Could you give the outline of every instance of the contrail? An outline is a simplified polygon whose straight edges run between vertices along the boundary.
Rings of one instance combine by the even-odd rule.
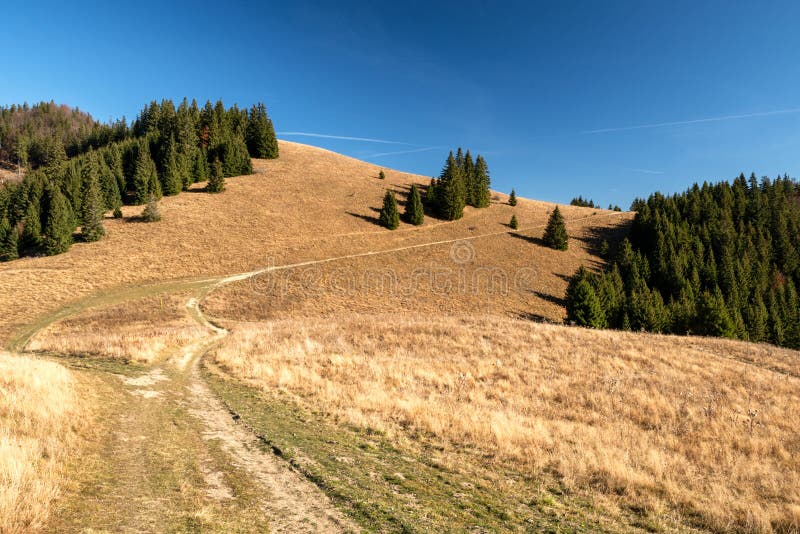
[[[407,154],[418,153],[423,152],[440,149],[442,147],[424,147],[418,149],[388,152],[377,153],[365,156],[364,155],[364,159],[368,159],[382,157],[386,156]]]
[[[633,172],[637,172],[647,174],[659,175],[664,174],[664,172],[655,170],[640,168],[635,168],[621,167],[625,170],[628,170]]]
[[[305,132],[278,132],[277,135],[282,136],[295,136],[308,137],[332,139],[367,142],[410,146],[419,146],[418,144],[380,139],[359,137],[335,135]]]
[[[711,122],[715,122],[740,119],[778,115],[791,114],[800,113],[800,108],[789,108],[789,109],[743,114],[722,116],[689,120],[658,123],[621,127],[609,128],[582,131],[578,133],[586,135],[645,129],[651,129],[670,126],[677,126]]]

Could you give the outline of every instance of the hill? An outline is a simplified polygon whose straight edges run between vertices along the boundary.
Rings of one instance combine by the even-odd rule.
[[[7,341],[11,333],[45,313],[78,298],[112,288],[245,272],[263,267],[314,260],[491,234],[490,239],[474,239],[479,260],[481,246],[493,247],[489,260],[501,267],[533,267],[537,272],[537,290],[517,295],[508,309],[515,313],[534,313],[559,321],[563,313],[558,303],[566,286],[565,276],[571,275],[580,264],[598,260],[592,248],[599,235],[612,231],[632,216],[584,208],[562,207],[575,237],[571,251],[562,254],[510,235],[506,224],[514,212],[521,221],[521,236],[527,227],[536,227],[533,236],[540,232],[552,204],[522,199],[515,209],[500,203],[506,196],[499,194],[489,210],[467,210],[464,219],[450,223],[428,218],[421,228],[405,225],[390,233],[375,223],[385,187],[401,190],[412,183],[427,184],[430,178],[388,171],[386,180],[377,180],[380,167],[313,147],[281,141],[279,160],[254,160],[254,174],[229,180],[227,192],[221,195],[202,194],[202,184],[194,185],[187,194],[161,200],[162,222],[146,225],[135,222],[142,207],[122,206],[123,219],[105,218],[107,237],[96,244],[77,243],[67,254],[44,258],[23,258],[0,266],[0,307],[4,310],[0,338]],[[453,243],[438,246],[436,259],[454,265],[448,254]],[[397,266],[409,267],[402,259]]]
[[[359,525],[383,531],[500,530],[632,531],[693,530],[791,531],[798,528],[798,433],[790,418],[798,404],[798,353],[768,346],[701,338],[596,331],[530,321],[562,322],[567,281],[580,265],[603,268],[602,241],[614,243],[628,230],[633,214],[561,205],[570,238],[569,251],[547,249],[540,239],[554,204],[523,199],[513,208],[502,193],[493,193],[488,209],[465,208],[464,218],[449,223],[429,216],[421,227],[402,222],[395,232],[379,226],[377,216],[386,188],[395,191],[402,207],[411,184],[428,185],[430,178],[393,171],[313,147],[281,141],[279,160],[253,160],[254,174],[227,179],[225,193],[205,194],[202,183],[160,202],[163,221],[146,225],[135,221],[142,207],[122,206],[123,219],[105,219],[107,235],[97,243],[77,243],[61,256],[23,258],[0,266],[0,337],[14,351],[32,350],[69,368],[62,383],[74,383],[83,426],[54,439],[82,460],[55,459],[65,476],[48,479],[55,512],[26,520],[53,530],[102,529],[229,531],[257,527],[277,530],[348,531]],[[37,406],[29,399],[9,418],[0,410],[4,429]],[[37,361],[4,355],[10,365],[26,370]],[[39,432],[20,448],[35,451],[46,438]],[[25,492],[16,492],[15,509],[26,509]],[[507,227],[513,214],[520,223],[519,231]]]

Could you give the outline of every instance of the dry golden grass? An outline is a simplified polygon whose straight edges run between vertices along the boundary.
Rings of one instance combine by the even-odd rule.
[[[763,366],[775,361],[797,361],[797,352],[728,341],[587,330],[501,318],[361,317],[325,321],[289,320],[238,326],[214,356],[216,362],[239,378],[266,389],[280,388],[295,395],[302,402],[351,424],[380,429],[399,439],[431,439],[443,442],[450,452],[476,447],[475,463],[505,462],[530,475],[554,473],[571,489],[589,494],[595,502],[644,510],[655,518],[677,513],[683,522],[722,531],[733,529],[753,532],[794,531],[800,528],[800,432],[795,421],[800,408],[800,379],[740,361],[752,359],[754,351]]]
[[[113,287],[189,277],[229,274],[248,271],[273,263],[278,265],[454,238],[504,229],[512,213],[516,213],[522,227],[544,223],[550,204],[522,199],[516,208],[497,204],[486,210],[467,209],[464,219],[450,224],[428,218],[420,229],[404,224],[393,233],[374,224],[385,188],[393,188],[403,193],[412,183],[427,184],[430,178],[386,170],[387,180],[376,179],[380,167],[305,145],[281,142],[281,159],[254,162],[256,175],[228,179],[225,194],[186,193],[161,200],[162,222],[149,224],[107,218],[107,237],[97,243],[77,244],[67,253],[56,257],[26,258],[0,265],[0,341],[7,341],[12,333],[49,310],[56,309],[75,299]],[[591,259],[585,243],[574,239],[572,250],[562,257],[565,272]],[[505,256],[529,255],[535,263],[540,247],[510,238]],[[567,220],[607,211],[584,208],[563,207]],[[123,207],[125,218],[140,214],[142,207]],[[536,313],[537,301],[544,309],[550,306],[546,299],[537,299],[528,311]],[[553,276],[555,296],[564,282]],[[588,231],[595,221],[581,223]],[[615,220],[630,219],[625,213]]]
[[[76,393],[74,378],[65,368],[55,363],[0,352],[0,533],[28,532],[41,529],[49,513],[51,502],[59,495],[59,487],[62,483],[62,468],[64,460],[72,453],[77,439],[74,426],[86,416],[84,408]]]
[[[33,351],[43,351],[74,355],[90,355],[143,363],[151,363],[177,349],[207,335],[206,329],[197,323],[186,311],[185,306],[188,297],[182,293],[144,298],[104,308],[89,310],[56,323],[39,332],[28,344],[27,349]]]

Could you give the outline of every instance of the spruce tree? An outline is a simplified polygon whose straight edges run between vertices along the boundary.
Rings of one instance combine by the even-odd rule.
[[[195,151],[195,158],[192,173],[194,182],[204,182],[208,180],[210,171],[206,154],[201,148]]]
[[[219,159],[215,159],[212,165],[211,171],[211,175],[207,183],[206,191],[210,193],[219,193],[225,191],[225,181],[221,163],[220,163]]]
[[[425,204],[434,212],[438,212],[438,197],[439,199],[438,184],[436,178],[431,178],[430,183],[425,193]]]
[[[74,229],[72,213],[68,202],[58,186],[52,185],[47,190],[46,195],[47,207],[45,215],[44,234],[43,243],[45,251],[48,255],[56,255],[67,251],[70,247],[72,243],[72,234]]]
[[[468,149],[463,157],[462,173],[465,181],[466,197],[466,204],[477,208],[477,202],[476,169],[470,152]]]
[[[399,215],[396,201],[393,191],[387,190],[383,200],[383,206],[380,212],[379,220],[381,225],[391,230],[397,229],[399,225]]]
[[[103,217],[105,209],[96,172],[94,156],[90,155],[86,163],[83,168],[83,187],[81,207],[81,235],[84,240],[88,242],[92,242],[100,240],[105,234],[105,230],[103,224]]]
[[[22,249],[35,248],[42,244],[42,224],[41,201],[38,197],[29,201],[23,219],[23,229],[20,237]]]
[[[405,209],[405,221],[411,224],[418,226],[423,224],[424,220],[424,208],[422,202],[421,196],[417,187],[416,184],[412,184],[410,192]]]
[[[0,262],[13,260],[18,258],[18,239],[17,230],[11,226],[7,218],[3,217],[0,221]]]
[[[578,326],[594,328],[606,328],[606,320],[605,313],[593,286],[590,282],[590,278],[587,272],[582,267],[571,280],[567,290],[566,297],[567,321]]]
[[[484,208],[489,207],[491,198],[490,193],[490,181],[488,167],[484,158],[480,154],[477,158],[474,169],[473,188],[473,199],[474,203],[472,205],[478,208]],[[516,206],[516,197],[514,197],[515,204]]]
[[[247,118],[247,123],[245,131],[245,140],[249,155],[255,158],[274,159],[278,157],[278,145],[277,140],[272,122],[267,115],[266,108],[263,103],[259,103],[251,108]]]
[[[451,152],[446,163],[436,188],[438,196],[438,205],[439,215],[446,220],[456,220],[463,217],[463,211],[466,204],[466,191],[462,168],[457,164],[456,159]]]
[[[180,169],[178,161],[178,157],[177,144],[173,136],[167,142],[167,146],[165,152],[164,160],[162,164],[163,171],[160,176],[162,193],[167,196],[171,196],[180,193],[184,185],[183,178],[180,173]]]
[[[512,215],[509,225],[510,228],[514,230],[518,229],[519,225],[518,221],[515,215]]]
[[[516,206],[517,204],[517,199],[514,188],[512,190],[508,200],[508,204],[511,206]]]
[[[134,164],[133,184],[134,194],[134,203],[138,205],[143,204],[149,200],[151,196],[157,199],[161,197],[161,189],[155,164],[150,155],[149,145],[145,140],[139,143]]]
[[[156,222],[160,221],[162,217],[160,211],[157,200],[155,195],[151,195],[141,215],[141,220],[145,222]]]
[[[568,250],[568,236],[564,220],[557,205],[553,211],[548,221],[543,238],[544,244],[549,247],[558,250]]]

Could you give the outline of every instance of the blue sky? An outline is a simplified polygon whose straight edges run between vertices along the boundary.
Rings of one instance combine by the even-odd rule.
[[[245,105],[264,100],[279,131],[359,138],[341,139],[283,134],[284,138],[320,146],[394,168],[430,175],[438,174],[448,150],[461,145],[488,158],[494,188],[546,200],[566,202],[578,194],[627,207],[632,199],[656,191],[679,192],[695,181],[729,179],[741,172],[768,175],[800,173],[800,31],[800,2],[567,1],[546,2],[301,2],[128,2],[13,2],[4,8],[0,47],[5,51],[0,86],[0,104],[53,100],[85,109],[101,120],[125,115],[130,118],[151,99],[192,97]]]

